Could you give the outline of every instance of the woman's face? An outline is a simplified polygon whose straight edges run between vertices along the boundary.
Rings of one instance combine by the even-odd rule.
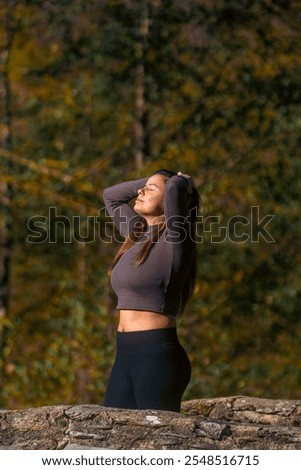
[[[138,190],[138,196],[135,202],[134,209],[138,214],[145,217],[149,222],[151,218],[162,216],[164,213],[164,207],[163,202],[165,186],[166,177],[159,174],[155,174],[150,177],[146,183],[144,187]]]

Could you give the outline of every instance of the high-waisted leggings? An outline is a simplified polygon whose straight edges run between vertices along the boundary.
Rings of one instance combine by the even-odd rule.
[[[185,351],[179,342],[176,327],[159,329],[128,332],[117,332],[116,345],[117,345],[115,361],[110,375],[103,406],[133,409],[160,409],[180,412],[182,396],[190,380],[191,368],[189,359]]]

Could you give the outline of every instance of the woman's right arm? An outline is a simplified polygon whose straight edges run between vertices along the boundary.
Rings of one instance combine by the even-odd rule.
[[[121,235],[125,237],[132,231],[136,222],[143,219],[142,217],[135,212],[129,204],[130,201],[136,197],[139,189],[145,186],[147,178],[136,180],[121,183],[104,189],[103,198],[106,208],[111,218]]]

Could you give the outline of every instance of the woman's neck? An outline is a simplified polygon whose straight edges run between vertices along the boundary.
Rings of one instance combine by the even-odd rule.
[[[165,216],[163,215],[159,216],[152,217],[154,216],[144,216],[145,220],[146,218],[147,226],[149,227],[156,226],[160,225],[165,222]]]

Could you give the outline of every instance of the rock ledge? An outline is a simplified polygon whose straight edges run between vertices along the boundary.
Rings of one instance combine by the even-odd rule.
[[[102,407],[98,405],[50,406],[20,410],[0,410],[0,449],[115,449],[208,449],[217,450],[252,449],[301,450],[301,400],[276,400],[238,396],[233,397],[210,399],[199,399],[182,402],[182,413],[153,410],[128,410]]]

